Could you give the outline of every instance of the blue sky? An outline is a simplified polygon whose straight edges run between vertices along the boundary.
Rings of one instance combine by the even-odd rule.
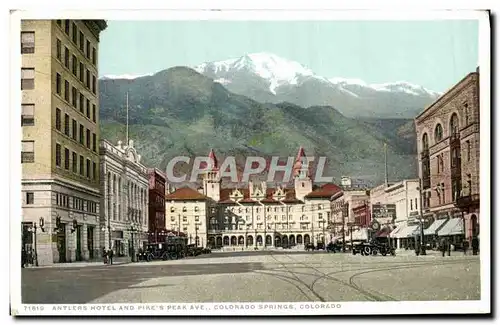
[[[263,22],[251,21],[108,21],[108,27],[102,34],[100,45],[100,76],[128,74],[137,75],[152,73],[175,66],[193,66],[208,61],[222,60],[257,52],[269,52],[300,63],[310,68],[319,75],[329,78],[337,77],[361,79],[368,83],[383,83],[403,80],[437,91],[446,91],[469,72],[475,70],[478,60],[478,20],[441,20],[437,21],[270,21]]]

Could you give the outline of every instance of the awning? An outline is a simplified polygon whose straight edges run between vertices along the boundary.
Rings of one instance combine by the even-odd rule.
[[[407,223],[405,222],[404,222],[400,224],[390,233],[390,237],[397,238],[397,234],[406,227],[407,227]]]
[[[424,230],[424,235],[436,235],[437,231],[439,231],[448,220],[449,219],[439,219],[435,221],[428,227],[428,228]]]
[[[406,238],[414,236],[416,234],[418,234],[419,226],[420,225],[411,225],[413,226],[408,226],[406,227],[396,234],[395,238]]]
[[[392,230],[388,227],[384,227],[384,228],[380,230],[377,232],[375,237],[388,237],[388,236],[391,232]]]
[[[438,233],[439,236],[448,236],[453,235],[464,234],[463,227],[463,220],[460,218],[452,218],[446,223]]]

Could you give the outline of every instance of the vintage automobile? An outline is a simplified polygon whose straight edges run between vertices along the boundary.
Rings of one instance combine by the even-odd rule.
[[[308,251],[312,251],[316,249],[317,248],[313,245],[315,244],[309,243],[308,243],[304,245],[305,250]]]
[[[364,242],[358,243],[353,245],[352,250],[352,255],[360,254],[364,256],[375,255],[380,254],[384,256],[389,254],[395,256],[396,254],[394,248],[389,246],[387,243],[381,243],[374,241],[370,242]]]
[[[170,240],[167,239],[164,243],[150,243],[146,245],[144,249],[141,249],[137,255],[137,260],[140,261],[166,260],[172,260],[186,257],[186,247],[182,241]]]
[[[334,243],[335,242],[331,242],[327,244],[326,249],[327,252],[334,252],[332,253],[340,252],[342,251],[342,247],[338,242]]]

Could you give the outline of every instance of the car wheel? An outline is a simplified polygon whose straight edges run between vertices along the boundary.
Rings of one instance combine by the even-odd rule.
[[[367,246],[365,246],[363,250],[364,250],[365,255],[369,255],[373,252],[372,251],[371,247]]]
[[[380,253],[383,255],[381,256],[385,256],[388,254],[386,253],[388,252],[384,251]]]

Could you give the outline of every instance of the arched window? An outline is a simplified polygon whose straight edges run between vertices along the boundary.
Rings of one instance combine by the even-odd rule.
[[[459,133],[459,128],[458,115],[455,113],[453,113],[450,120],[450,136],[454,136],[457,137]]]
[[[435,140],[436,142],[440,142],[442,140],[443,136],[443,129],[441,125],[442,124],[437,124],[435,128],[435,135],[434,133]]]
[[[422,139],[422,146],[424,151],[425,151],[429,149],[429,144],[428,137],[427,133],[424,133]]]

